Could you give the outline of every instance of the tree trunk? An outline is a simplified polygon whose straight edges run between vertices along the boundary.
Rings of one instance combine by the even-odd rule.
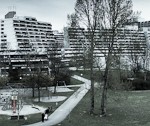
[[[94,40],[93,35],[89,35],[91,36],[91,48],[90,52],[91,50],[90,55],[91,53],[90,58],[90,72],[91,86],[91,101],[90,114],[94,114],[95,101],[94,90],[94,79],[93,75],[94,77],[93,72],[93,61],[94,55],[93,57],[94,45]]]
[[[112,38],[111,43],[108,49],[108,55],[106,59],[106,66],[104,76],[104,84],[102,93],[101,106],[101,114],[102,116],[106,116],[106,109],[107,95],[108,81],[108,75],[111,63],[112,54],[113,50],[114,41],[115,35],[115,30],[113,27],[112,32]]]
[[[55,83],[54,90],[54,94],[56,94],[56,87],[57,87]]]
[[[93,67],[91,67],[91,101],[90,114],[93,114],[94,112],[95,103],[94,94],[94,85],[93,72]]]
[[[144,74],[144,79],[146,82],[147,78],[147,71],[145,69]]]
[[[102,92],[101,105],[101,115],[104,116],[106,115],[106,109],[107,95],[107,89],[108,83],[107,85],[108,81],[108,78],[107,80],[108,76],[108,69],[109,71],[108,66],[107,64],[106,67],[104,75],[104,83]]]
[[[38,102],[40,102],[40,87],[38,87]]]
[[[56,92],[57,84],[56,79],[54,79],[54,94],[56,94]]]
[[[34,89],[36,88],[32,87],[32,96],[34,99],[35,95],[35,90]]]

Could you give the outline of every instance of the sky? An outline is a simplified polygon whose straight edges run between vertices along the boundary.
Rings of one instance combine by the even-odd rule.
[[[150,19],[150,0],[132,0],[133,4],[133,10],[136,11],[137,11],[141,12],[140,19],[142,21],[149,21]]]
[[[67,24],[67,14],[70,14],[74,12],[74,8],[75,2],[77,0],[0,0],[0,19],[3,19],[5,14],[9,11],[15,10],[16,11],[18,16],[29,16],[36,17],[38,21],[42,21],[49,22],[52,24],[52,29],[62,31],[64,26],[68,25]],[[133,10],[136,11],[140,11],[141,13],[141,20],[150,20],[150,0],[133,0]]]
[[[57,30],[62,31],[64,26],[66,26],[67,18],[67,14],[70,14],[74,12],[74,10],[75,0],[0,0],[0,19],[4,18],[5,14],[9,11],[15,10],[17,14],[17,16],[28,16],[35,17],[38,21],[42,21],[49,22],[52,24],[52,28],[53,30]]]

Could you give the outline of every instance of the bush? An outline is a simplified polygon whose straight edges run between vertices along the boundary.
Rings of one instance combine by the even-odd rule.
[[[64,81],[65,81],[66,85],[69,85],[70,83],[71,74],[69,70],[65,69],[63,69],[60,71],[59,72],[56,76],[54,84],[54,86],[56,82],[59,82],[60,87],[62,85],[63,85],[65,84],[61,82]]]
[[[8,77],[0,77],[0,88],[3,88],[5,85],[6,87],[6,85],[8,82]]]
[[[70,83],[70,75],[63,73],[59,73],[56,77],[56,81],[59,82],[59,86],[63,85],[65,84],[61,82],[64,81],[65,81],[66,85],[69,85]]]
[[[146,81],[142,79],[136,79],[132,81],[133,90],[149,90],[150,89],[150,85],[149,81]]]

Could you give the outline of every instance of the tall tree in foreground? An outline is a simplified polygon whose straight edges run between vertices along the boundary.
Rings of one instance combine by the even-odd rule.
[[[114,57],[116,51],[114,47],[115,39],[117,37],[118,33],[118,29],[120,28],[131,19],[132,11],[132,1],[130,0],[77,0],[75,7],[75,11],[78,18],[79,24],[82,28],[83,27],[87,28],[87,32],[85,35],[90,44],[89,49],[90,55],[89,53],[90,61],[90,69],[91,89],[91,108],[90,112],[93,113],[94,111],[94,79],[93,75],[94,57],[94,52],[95,46],[97,41],[103,37],[103,34],[100,33],[105,30],[109,34],[107,34],[109,38],[109,41],[107,41],[107,50],[105,53],[105,64],[106,64],[104,72],[104,83],[102,92],[101,105],[101,115],[105,115],[106,113],[106,101],[107,97],[108,79],[109,71],[111,67],[112,61],[112,57]],[[99,33],[101,34],[97,35],[97,31],[101,32]]]
[[[103,17],[103,9],[102,4],[103,0],[77,0],[76,2],[75,9],[76,15],[78,19],[80,27],[83,27],[87,29],[87,33],[85,33],[85,36],[89,43],[90,43],[89,46],[90,67],[90,71],[91,87],[91,101],[90,112],[91,114],[94,113],[94,81],[93,73],[94,57],[94,50],[96,38],[95,37],[96,33],[95,35],[97,29],[101,29],[101,24]]]
[[[118,34],[118,29],[120,28],[127,23],[127,21],[131,18],[132,12],[132,1],[130,0],[104,0],[103,5],[105,11],[103,21],[104,25],[104,29],[110,29],[111,31],[111,35],[109,36],[110,40],[108,43],[108,53],[106,55],[105,59],[106,65],[104,73],[104,82],[102,94],[101,103],[101,114],[102,116],[106,115],[106,103],[107,97],[108,79],[109,71],[111,67],[112,60],[113,54],[115,54],[114,46],[115,40],[115,38]]]

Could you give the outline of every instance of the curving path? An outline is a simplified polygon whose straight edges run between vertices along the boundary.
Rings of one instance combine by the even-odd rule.
[[[55,125],[63,121],[69,114],[73,109],[79,102],[84,96],[88,91],[90,88],[90,83],[91,81],[82,77],[75,75],[71,77],[73,77],[73,78],[83,81],[84,83],[85,84],[81,85],[81,87],[72,95],[59,107],[49,116],[47,121],[43,122],[38,122],[33,124],[27,125],[25,126],[50,126]]]

